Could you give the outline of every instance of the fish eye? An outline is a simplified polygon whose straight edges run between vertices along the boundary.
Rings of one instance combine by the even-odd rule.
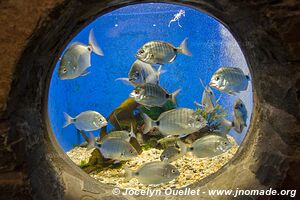
[[[137,90],[135,90],[135,94],[139,94],[139,91]]]
[[[142,49],[137,53],[142,54],[145,52],[143,49]]]
[[[89,51],[91,51],[91,47],[88,46],[87,49]]]
[[[121,154],[121,156],[124,156],[125,155],[123,151]]]
[[[212,91],[210,91],[210,94],[213,95]]]
[[[172,169],[171,172],[174,173],[176,172],[175,169]]]
[[[229,143],[225,142],[223,143],[226,145]]]
[[[217,82],[219,79],[218,75],[215,79]]]
[[[67,71],[67,69],[65,68],[63,68],[63,73],[66,73]]]

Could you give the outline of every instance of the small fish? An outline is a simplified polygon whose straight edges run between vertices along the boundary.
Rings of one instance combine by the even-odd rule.
[[[58,73],[60,80],[74,79],[80,76],[84,76],[91,72],[86,70],[87,68],[91,66],[91,52],[93,52],[98,55],[103,56],[103,52],[100,47],[97,43],[92,29],[89,34],[89,44],[87,45],[77,42],[73,43],[65,52],[62,57],[60,64]]]
[[[242,91],[247,90],[248,85],[248,81],[251,80],[249,76],[244,74],[242,70],[240,68],[230,67],[222,67],[216,71],[212,77],[210,82],[210,86],[222,92],[227,93],[233,95]]]
[[[158,84],[160,75],[162,72],[161,67],[161,65],[157,71],[149,64],[141,61],[140,60],[136,60],[131,67],[131,68],[128,74],[128,78],[119,78],[115,80],[121,80],[127,82],[128,82],[134,86],[141,85],[139,84],[147,83]]]
[[[170,94],[163,88],[156,84],[145,83],[147,84],[138,85],[130,94],[129,97],[133,98],[136,102],[147,107],[161,107],[169,100],[171,100],[175,105],[176,103],[176,97],[179,93],[181,89],[176,90],[174,93]]]
[[[146,185],[153,184],[158,184],[170,182],[172,180],[178,177],[180,174],[176,167],[166,162],[158,161],[154,161],[145,164],[141,166],[138,170],[134,171],[131,170],[127,168],[125,168],[125,175],[127,180],[129,180],[133,178],[137,178],[139,182]]]
[[[169,162],[169,163],[174,161],[180,158],[184,155],[184,148],[179,141],[178,144],[180,146],[181,150],[181,151],[176,148],[177,147],[171,146],[167,147],[162,153],[160,157],[160,160],[163,161]]]
[[[96,148],[100,151],[104,158],[110,159],[118,161],[125,161],[130,160],[138,156],[138,154],[136,150],[129,142],[119,138],[114,138],[114,137],[103,140],[99,143],[96,143],[95,140],[94,136],[90,133],[90,139],[88,147],[88,149],[92,148]]]
[[[144,124],[145,122],[144,134],[148,132],[153,128],[155,127],[164,135],[179,135],[190,134],[195,132],[206,126],[207,122],[206,121],[201,115],[196,113],[194,110],[186,108],[179,108],[177,109],[173,109],[165,112],[161,114],[157,120],[153,120],[145,114],[143,114]]]
[[[202,99],[201,104],[195,102],[196,105],[203,107],[205,112],[208,113],[214,112],[217,101],[213,91],[212,90],[209,86],[204,86],[204,85],[201,79],[200,80],[200,81],[204,89],[202,96]]]
[[[140,48],[136,54],[136,58],[144,62],[151,64],[160,64],[162,65],[167,63],[171,63],[176,59],[177,53],[180,53],[188,56],[192,56],[187,47],[187,39],[189,38],[185,38],[178,48],[175,47],[171,44],[166,42],[160,41],[152,41],[145,44]]]
[[[247,110],[245,106],[245,105],[241,99],[237,99],[237,100],[234,105],[234,118],[233,125],[236,132],[241,133],[243,131],[244,127],[247,127],[246,120],[247,122]]]
[[[159,140],[158,139],[158,143],[164,146],[171,146],[169,145],[175,146],[173,145],[177,143],[176,142],[180,140],[177,136],[168,136],[170,137],[165,137]]]
[[[95,111],[86,111],[81,113],[74,118],[73,118],[66,113],[64,113],[64,118],[65,116],[66,121],[63,126],[63,128],[64,128],[73,123],[78,130],[88,131],[92,131],[97,130],[105,126],[107,126],[107,122],[105,118],[99,113]]]
[[[119,131],[115,131],[111,132],[107,135],[103,137],[102,141],[107,139],[110,138],[117,138],[128,141],[129,142],[132,137],[136,138],[136,137],[133,131],[133,127],[131,124],[131,131],[129,132],[125,130]]]
[[[225,152],[230,149],[232,145],[226,136],[224,136],[217,134],[210,134],[202,137],[198,139],[193,143],[191,147],[187,147],[184,143],[182,143],[183,149],[183,153],[187,152],[191,152],[196,156],[199,158],[204,158],[208,157],[210,158],[221,154]]]

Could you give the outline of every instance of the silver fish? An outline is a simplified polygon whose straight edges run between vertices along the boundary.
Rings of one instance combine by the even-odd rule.
[[[232,145],[226,136],[224,136],[217,134],[209,134],[198,139],[193,143],[191,147],[186,147],[186,145],[184,144],[181,145],[185,147],[184,148],[183,152],[191,152],[196,156],[199,158],[204,158],[208,157],[210,158],[221,154],[225,152],[230,149]]]
[[[216,132],[224,135],[228,134],[228,133],[231,129],[232,128],[234,123],[228,120],[223,117],[219,117],[219,118],[215,120],[215,121],[217,128],[215,131]]]
[[[113,131],[109,133],[107,134],[109,135],[104,136],[102,140],[102,141],[107,139],[110,138],[118,138],[129,142],[130,140],[130,138],[135,137],[136,137],[133,131],[133,127],[131,124],[131,131],[129,132],[125,130],[119,131]]]
[[[108,138],[104,140],[103,139],[100,143],[96,143],[94,137],[91,133],[90,136],[90,143],[89,141],[88,149],[92,148],[92,147],[96,148],[100,151],[104,158],[110,159],[118,161],[125,161],[130,160],[138,156],[138,154],[136,150],[129,142],[119,138]]]
[[[145,44],[140,48],[136,54],[136,58],[144,62],[151,64],[161,64],[172,63],[175,59],[178,53],[185,54],[183,55],[191,56],[191,54],[188,49],[187,46],[187,39],[189,38],[185,38],[178,48],[174,47],[172,44],[166,42],[160,41],[152,41]]]
[[[216,71],[212,77],[210,82],[210,86],[222,92],[228,93],[233,95],[242,91],[247,90],[248,85],[248,81],[250,80],[249,76],[244,74],[242,70],[240,68],[230,67],[222,67]]]
[[[89,44],[87,45],[77,42],[73,43],[65,52],[62,57],[59,68],[58,73],[60,80],[74,79],[80,76],[83,76],[88,74],[89,73],[86,69],[91,66],[91,52],[93,52],[98,55],[103,56],[103,52],[100,47],[97,43],[92,29],[89,34]]]
[[[195,104],[204,108],[204,110],[206,113],[210,113],[214,111],[215,109],[215,107],[218,101],[217,101],[213,91],[212,90],[209,86],[204,86],[204,85],[201,79],[200,80],[200,81],[204,89],[202,96],[202,99],[201,104],[200,104],[195,101]]]
[[[146,185],[153,184],[158,184],[170,182],[172,180],[178,177],[180,174],[176,167],[166,162],[158,161],[155,161],[144,164],[138,170],[134,171],[131,170],[125,167],[125,171],[126,179],[129,180],[133,178],[137,178],[139,182]]]
[[[236,132],[241,133],[243,131],[244,127],[247,127],[246,120],[247,122],[247,110],[245,106],[245,105],[241,99],[237,99],[237,100],[234,105],[234,118],[233,125]]]
[[[147,83],[145,84],[139,85],[130,93],[129,97],[133,98],[136,102],[147,107],[154,107],[156,106],[161,107],[169,100],[173,101],[176,105],[176,97],[180,91],[180,89],[175,91],[174,93],[170,94],[163,88],[160,85]]]
[[[160,157],[160,160],[163,161],[172,162],[182,157],[184,153],[183,152],[183,148],[181,148],[181,151],[177,149],[177,148],[173,146],[170,146],[166,148],[162,153]],[[178,144],[180,144],[179,142]]]
[[[131,68],[128,74],[128,78],[119,78],[115,80],[121,80],[127,82],[128,82],[134,86],[141,85],[139,84],[147,83],[158,84],[160,75],[162,72],[161,67],[161,65],[157,71],[149,64],[141,61],[140,60],[136,60],[131,67]]]
[[[66,113],[64,113],[64,118],[65,116],[66,121],[63,126],[63,128],[73,123],[78,130],[88,131],[92,131],[97,130],[107,125],[107,122],[105,118],[99,113],[95,111],[86,111],[81,113],[74,118],[73,118]]]
[[[143,114],[144,124],[145,122],[144,134],[148,132],[153,128],[155,127],[164,135],[179,135],[190,134],[195,132],[206,126],[207,123],[205,119],[199,114],[194,111],[194,110],[186,108],[179,108],[177,109],[173,109],[165,112],[161,114],[157,120],[153,120],[145,114]]]

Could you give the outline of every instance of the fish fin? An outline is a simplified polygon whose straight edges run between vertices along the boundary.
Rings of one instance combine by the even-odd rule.
[[[187,136],[188,135],[190,134],[182,134],[178,136],[180,137],[178,138],[183,138]]]
[[[131,129],[129,135],[130,137],[128,138],[136,138],[136,136],[134,132],[132,122],[131,125]]]
[[[65,112],[63,113],[64,115],[64,117],[66,121],[65,122],[63,126],[64,129],[66,127],[75,121],[75,118],[73,118]]]
[[[221,93],[219,97],[216,101],[216,104],[219,102],[222,96],[222,95]]]
[[[170,60],[169,59],[169,63],[171,63],[176,59],[177,55],[175,54],[173,58]]]
[[[115,164],[119,164],[121,162],[118,160],[116,160],[112,163]]]
[[[103,56],[104,56],[104,54],[102,50],[98,44],[95,38],[94,31],[95,30],[91,29],[89,35],[89,44],[92,48],[92,51],[98,55]]]
[[[195,105],[200,107],[204,107],[205,106],[195,101],[194,102]]]
[[[82,72],[81,75],[81,76],[85,76],[89,74],[91,72],[86,70]]]
[[[128,166],[124,166],[125,174],[125,178],[127,181],[131,180],[134,176],[135,172],[127,167]]]
[[[162,161],[162,162],[167,163],[169,163],[169,160],[166,156]]]
[[[177,90],[170,95],[171,97],[172,102],[176,105],[177,105],[176,97],[179,93],[181,90],[182,89],[179,89]]]
[[[119,80],[123,82],[123,83],[127,85],[131,85],[134,86],[134,84],[129,81],[129,78],[118,78],[116,79],[115,80],[115,81],[119,81]]]
[[[90,136],[87,148],[87,150],[89,150],[93,148],[95,148],[96,144],[96,140],[93,134],[91,133],[89,133],[89,137]]]
[[[178,52],[180,53],[188,56],[192,56],[192,55],[187,46],[187,42],[188,38],[185,38],[178,48],[177,49]]]
[[[188,150],[187,146],[184,142],[180,141],[178,141],[177,144],[180,148],[180,153],[182,156],[186,154]]]
[[[158,81],[160,79],[160,75],[165,73],[168,71],[166,70],[162,70],[163,65],[160,65],[157,71],[156,70],[156,74],[158,78]]]
[[[145,128],[144,126],[143,134],[145,134],[149,132],[153,127],[152,124],[153,124],[153,120],[147,115],[143,113],[142,115],[144,122]]]
[[[200,81],[200,82],[203,88],[205,89],[205,86],[201,78]]]

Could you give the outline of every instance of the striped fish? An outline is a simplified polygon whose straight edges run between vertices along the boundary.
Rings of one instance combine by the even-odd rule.
[[[194,110],[186,108],[177,108],[179,109],[175,109],[167,111],[161,114],[158,119],[154,121],[149,117],[147,115],[143,114],[144,124],[145,122],[144,134],[150,131],[154,127],[158,128],[160,132],[164,135],[181,135],[190,134],[195,132],[206,126],[206,121],[201,115],[196,113]]]
[[[136,58],[144,62],[151,64],[161,64],[171,63],[176,59],[177,53],[180,53],[188,56],[192,56],[187,47],[187,39],[189,38],[185,38],[178,48],[169,43],[161,41],[152,41],[145,44],[139,49],[136,55]]]
[[[176,97],[180,91],[180,89],[177,90],[171,94],[168,94],[168,93],[165,89],[160,86],[156,84],[146,83],[147,84],[142,84],[138,86],[130,93],[129,97],[133,98],[136,102],[147,107],[156,107],[154,106],[162,107],[168,100],[172,100],[176,105]]]
[[[212,77],[210,82],[210,86],[222,92],[234,95],[235,94],[245,90],[247,90],[248,85],[248,81],[250,80],[249,76],[244,74],[242,70],[240,68],[230,67],[222,67],[216,71]]]

